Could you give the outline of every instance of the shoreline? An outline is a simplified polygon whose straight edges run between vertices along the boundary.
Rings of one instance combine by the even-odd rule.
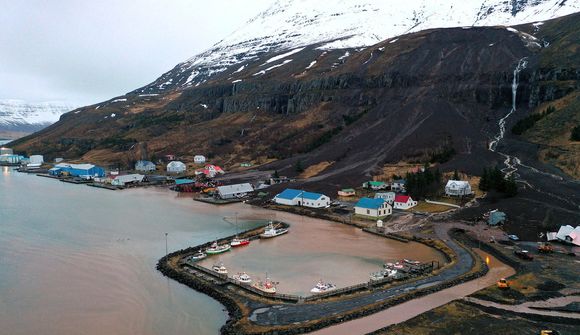
[[[295,334],[319,329],[348,320],[370,315],[410,300],[433,293],[482,276],[487,272],[487,268],[478,255],[467,249],[466,245],[462,245],[463,250],[468,254],[471,260],[468,270],[450,280],[417,289],[387,300],[377,306],[366,305],[361,308],[355,309],[347,313],[343,313],[336,317],[324,318],[309,320],[310,325],[299,325],[285,329],[278,327],[266,327],[260,326],[260,332],[241,330],[239,324],[251,316],[250,312],[247,307],[240,306],[240,302],[236,301],[236,297],[223,292],[211,284],[196,279],[176,269],[177,264],[172,258],[180,259],[200,246],[177,251],[159,260],[157,268],[165,275],[194,289],[210,296],[224,305],[228,311],[229,319],[221,330],[221,334],[237,334],[241,332],[245,334],[270,334]],[[449,262],[437,272],[444,272],[450,267],[454,266],[458,256],[452,249],[444,250],[435,244],[435,240],[426,240],[415,236],[411,241],[425,244],[441,252]],[[258,206],[250,205],[251,213],[255,209],[262,211],[273,213],[275,217],[288,215],[297,216],[293,213],[276,211]],[[337,222],[322,219],[309,217],[309,219],[330,222]],[[351,293],[349,297],[368,294],[366,293]],[[357,227],[369,234],[373,234],[373,232]],[[234,204],[235,208],[244,207],[240,204]],[[393,287],[401,286],[409,283],[404,282]],[[374,234],[387,238],[384,234]],[[246,214],[247,209],[242,211],[242,215]],[[450,247],[443,243],[445,249]],[[434,274],[428,274],[428,278]],[[338,297],[334,299],[342,299]]]

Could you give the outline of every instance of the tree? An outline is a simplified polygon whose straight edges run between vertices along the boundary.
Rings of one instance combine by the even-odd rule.
[[[295,171],[298,173],[300,173],[304,171],[304,166],[303,168],[302,160],[298,160],[298,162],[297,160],[295,164],[294,168],[295,166]]]
[[[484,167],[484,169],[481,178],[479,182],[479,189],[482,191],[488,191],[490,187],[490,177],[488,168]]]
[[[277,179],[279,179],[280,178],[278,170],[275,170],[273,174],[272,173],[272,178]]]
[[[515,178],[512,173],[505,181],[504,192],[508,197],[512,197],[518,194],[518,187]]]
[[[457,169],[455,169],[454,172],[452,179],[455,180],[460,180],[460,179]]]
[[[576,126],[575,126],[572,130],[570,138],[571,141],[580,141],[580,125]]]

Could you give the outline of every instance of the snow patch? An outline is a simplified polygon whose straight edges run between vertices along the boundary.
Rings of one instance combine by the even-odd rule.
[[[281,63],[277,64],[265,69],[253,74],[253,76],[263,75],[264,74],[273,69],[280,67],[289,63],[292,62],[292,59],[288,60],[285,60]]]
[[[157,96],[160,94],[140,94],[137,96],[142,97],[150,97]]]
[[[242,65],[242,66],[232,73],[233,74],[239,73],[239,72],[243,71],[246,66],[247,65]]]
[[[312,61],[305,69],[307,70],[313,67],[317,62],[316,60]]]
[[[231,82],[234,83],[242,82],[242,79],[238,79],[233,81]]]
[[[286,53],[273,57],[265,61],[266,62],[261,65],[262,66],[272,62],[282,59],[299,52],[303,50],[306,47],[301,47],[303,48],[298,48],[290,51]]]
[[[346,51],[345,54],[339,57],[338,56],[338,60],[342,60],[350,56],[350,52],[348,51]]]
[[[208,105],[206,104],[199,104],[205,109],[209,108],[208,107]]]
[[[125,102],[128,100],[125,98],[119,98],[121,99],[116,99],[112,101],[110,102],[112,103],[121,102]]]
[[[511,27],[507,27],[506,30],[511,31],[509,32],[519,33],[519,31]]]
[[[113,118],[117,117],[116,116],[116,114],[115,113],[111,113],[110,117]]]
[[[398,41],[400,39],[396,38],[392,40],[388,43],[391,44],[392,44]]]

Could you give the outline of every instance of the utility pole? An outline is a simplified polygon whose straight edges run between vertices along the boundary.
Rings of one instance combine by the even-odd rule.
[[[169,233],[165,232],[165,247],[166,255],[166,259],[167,261],[168,251],[168,234]]]

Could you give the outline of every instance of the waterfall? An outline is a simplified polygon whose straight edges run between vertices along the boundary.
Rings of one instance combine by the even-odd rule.
[[[499,132],[489,144],[489,150],[495,152],[498,144],[503,138],[505,134],[505,125],[507,120],[517,109],[517,89],[519,85],[519,75],[522,70],[526,68],[527,62],[527,57],[523,57],[525,58],[520,59],[516,67],[513,72],[512,89],[512,106],[510,112],[498,121],[499,128]]]

